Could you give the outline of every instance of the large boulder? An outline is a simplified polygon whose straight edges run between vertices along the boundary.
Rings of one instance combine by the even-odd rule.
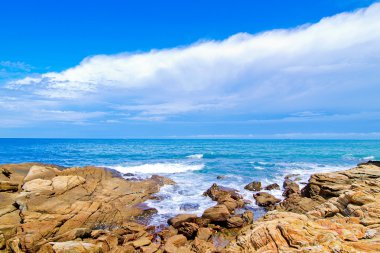
[[[222,204],[211,207],[205,210],[202,216],[204,218],[208,219],[212,222],[221,222],[225,221],[229,218],[230,214],[230,213],[226,206]]]

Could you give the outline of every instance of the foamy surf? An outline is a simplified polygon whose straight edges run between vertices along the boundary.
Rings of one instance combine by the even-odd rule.
[[[111,168],[116,170],[122,173],[126,173],[147,174],[162,174],[181,173],[189,171],[195,171],[200,170],[204,168],[204,164],[194,164],[174,163],[154,163],[150,164],[145,164],[133,166],[111,166]]]
[[[204,155],[202,154],[194,154],[192,155],[188,155],[187,158],[194,159],[202,159]]]

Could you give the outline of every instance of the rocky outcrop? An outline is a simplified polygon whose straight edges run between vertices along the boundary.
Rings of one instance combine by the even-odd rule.
[[[286,179],[284,187],[291,189],[285,200],[275,207],[276,211],[271,211],[251,225],[243,228],[232,242],[226,247],[226,252],[380,252],[380,167],[378,162],[370,162],[365,164],[361,164],[355,168],[345,171],[312,175],[306,187],[300,192],[291,179]]]
[[[96,241],[85,243],[74,242],[62,243],[80,238],[88,238],[91,230],[102,228],[110,229],[121,226],[143,212],[137,205],[150,198],[153,193],[158,192],[161,185],[173,182],[162,177],[155,176],[148,180],[136,181],[128,181],[116,176],[113,172],[103,168],[91,167],[63,169],[57,166],[38,164],[20,164],[16,165],[1,165],[0,182],[6,182],[1,184],[3,190],[0,193],[0,236],[5,243],[0,247],[9,249],[18,247],[23,251],[37,252],[43,246],[53,252],[98,252],[98,237]],[[95,243],[94,247],[90,243]]]
[[[168,220],[169,226],[158,228],[137,223],[133,220],[142,215],[141,202],[149,198],[165,183],[174,184],[170,180],[157,176],[146,180],[130,181],[118,177],[109,170],[92,167],[64,169],[50,165],[30,164],[0,166],[0,181],[9,183],[0,194],[0,252],[38,252],[42,253],[67,252],[226,252],[330,252],[334,253],[363,252],[379,252],[380,243],[380,163],[371,162],[346,171],[313,175],[304,189],[300,190],[295,175],[287,176],[283,186],[285,199],[278,204],[280,200],[265,192],[255,193],[256,201],[270,211],[254,222],[252,211],[244,210],[246,201],[237,191],[214,184],[204,193],[216,202],[216,206],[206,209],[201,217],[191,214],[180,214]]]

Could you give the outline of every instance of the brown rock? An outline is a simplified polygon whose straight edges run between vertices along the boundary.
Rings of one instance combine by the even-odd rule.
[[[132,242],[132,244],[135,248],[139,248],[143,246],[145,246],[151,244],[151,240],[148,238],[146,237],[142,237]]]
[[[165,251],[169,253],[173,253],[180,252],[179,250],[178,252],[178,248],[185,245],[187,241],[186,237],[182,235],[177,235],[170,237],[166,242],[164,248]]]
[[[289,180],[285,180],[283,184],[284,191],[282,195],[287,197],[290,196],[292,194],[300,194],[300,190],[299,186],[296,182]]]
[[[199,240],[203,240],[206,241],[211,237],[212,233],[211,229],[209,228],[199,228],[197,232],[197,237]]]
[[[41,246],[50,241],[58,242],[76,240],[85,238],[86,242],[99,244],[102,250],[118,250],[118,243],[123,241],[122,235],[127,232],[140,237],[145,233],[145,226],[140,227],[137,225],[131,226],[123,232],[115,230],[113,236],[109,233],[100,233],[92,235],[95,239],[87,238],[91,236],[88,229],[92,229],[102,227],[107,228],[120,227],[134,217],[144,212],[137,206],[159,190],[160,184],[157,179],[150,179],[138,181],[128,181],[116,176],[110,171],[103,168],[89,167],[64,169],[60,171],[54,167],[35,164],[22,164],[20,165],[1,165],[1,180],[8,180],[23,186],[20,193],[0,192],[0,234],[4,234],[6,241],[20,231],[18,236],[22,248],[29,252],[37,252]],[[69,246],[75,248],[84,246],[77,244],[55,244],[51,249]],[[134,231],[137,227],[140,232]],[[49,246],[43,246],[48,250]]]
[[[264,192],[260,192],[252,196],[255,198],[256,202],[256,204],[260,206],[267,207],[273,205],[280,202],[280,199],[275,198],[274,196],[268,193]]]
[[[150,244],[151,245],[141,247],[141,251],[144,253],[152,253],[157,252],[158,248],[159,250],[160,245],[156,243],[154,243]]]
[[[275,183],[268,185],[265,187],[263,188],[266,190],[280,190],[280,186],[276,183]]]
[[[197,216],[198,215],[190,214],[180,214],[172,218],[170,218],[167,223],[175,228],[176,228],[180,227],[182,223],[187,222],[194,222],[196,220]]]
[[[153,175],[152,174],[151,179],[155,181],[160,185],[162,186],[165,185],[174,185],[176,184],[172,179],[157,175]]]
[[[242,227],[244,225],[244,221],[241,217],[235,216],[236,217],[231,217],[228,219],[227,220],[227,227],[229,228],[233,228]]]
[[[39,178],[40,179],[49,180],[58,175],[59,171],[60,170],[54,167],[38,165],[32,165],[28,173],[25,177],[23,181],[26,182]]]
[[[213,207],[211,207],[205,210],[202,216],[202,218],[204,218],[208,219],[212,222],[220,222],[225,221],[229,218],[230,214],[230,213],[225,205],[217,205]]]
[[[70,252],[83,253],[100,253],[102,252],[100,247],[91,243],[87,243],[78,241],[68,241],[66,242],[58,242],[52,243],[53,245],[53,249],[55,253],[66,253]]]
[[[3,234],[0,234],[0,250],[5,248],[6,244],[5,238]]]
[[[262,188],[261,182],[257,181],[254,181],[250,183],[245,186],[244,189],[251,191],[260,191]]]
[[[242,218],[246,225],[247,224],[251,224],[253,222],[254,218],[254,216],[253,212],[249,211],[245,211],[242,215]]]
[[[197,224],[189,222],[183,222],[179,228],[178,227],[178,232],[181,234],[185,235],[188,239],[190,239],[194,238],[199,228],[199,226]]]
[[[0,192],[17,192],[18,190],[18,188],[19,184],[17,183],[12,182],[8,181],[0,181]]]
[[[237,191],[237,190],[221,186],[218,185],[214,183],[204,194],[205,196],[209,196],[212,200],[219,202],[220,199],[223,199],[227,197],[231,197],[232,199],[237,200],[242,199],[242,197]]]
[[[216,250],[215,246],[211,243],[204,240],[201,240],[197,238],[196,237],[192,244],[192,249],[194,252],[201,253],[212,253],[216,251]]]

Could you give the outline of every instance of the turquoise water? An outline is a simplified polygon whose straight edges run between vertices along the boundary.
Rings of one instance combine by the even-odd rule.
[[[295,173],[300,174],[304,184],[312,173],[333,171],[345,169],[368,160],[380,159],[380,141],[374,140],[205,140],[101,140],[63,139],[0,139],[0,163],[38,162],[58,164],[64,166],[79,166],[90,165],[103,166],[115,169],[123,173],[134,173],[136,177],[144,178],[154,174],[162,174],[175,180],[178,184],[174,186],[165,186],[158,195],[160,200],[154,200],[148,201],[148,205],[157,209],[159,213],[152,222],[157,223],[163,222],[172,215],[183,212],[201,214],[204,209],[214,204],[210,199],[201,195],[213,182],[237,189],[248,199],[252,199],[252,192],[244,191],[244,185],[254,180],[262,181],[264,185],[276,182],[282,184],[283,178],[286,174]],[[259,214],[260,210],[253,202],[250,207]],[[271,191],[275,195],[281,198],[281,191]],[[217,181],[217,175],[222,175],[226,177]]]

